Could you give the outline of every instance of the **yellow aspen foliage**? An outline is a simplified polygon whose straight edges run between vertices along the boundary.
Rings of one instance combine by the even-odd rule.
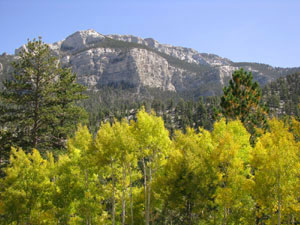
[[[167,224],[177,221],[181,224],[196,224],[199,218],[195,217],[195,213],[200,211],[202,212],[201,219],[207,219],[210,212],[211,199],[215,189],[213,185],[215,179],[215,172],[212,167],[209,159],[213,147],[210,133],[202,129],[201,128],[199,133],[188,127],[185,134],[180,131],[176,131],[174,139],[174,149],[171,153],[160,177],[156,180],[155,189],[159,190],[160,197],[165,205],[164,213],[161,216]]]
[[[251,177],[249,163],[249,153],[251,152],[252,148],[249,141],[250,135],[240,121],[233,121],[226,123],[224,119],[215,123],[213,132],[212,133],[212,142],[214,147],[211,158],[217,173],[218,179],[218,185],[215,196],[215,203],[219,210],[219,222],[223,224],[249,224],[253,222],[253,213],[254,203],[249,194],[250,188],[252,182],[250,178]]]
[[[64,224],[105,224],[106,215],[100,202],[103,200],[102,189],[103,187],[100,182],[94,166],[91,162],[92,142],[93,144],[92,136],[86,126],[79,126],[73,138],[69,139],[67,144],[68,148],[68,154],[66,155],[60,156],[56,166],[56,172],[53,178],[55,185],[55,191],[53,194],[53,201],[56,207],[56,214],[57,220]]]
[[[154,111],[150,114],[147,113],[143,107],[137,114],[137,122],[132,122],[131,127],[132,127],[132,131],[137,142],[138,156],[142,163],[143,178],[144,186],[144,196],[145,220],[145,224],[149,225],[150,221],[154,219],[150,213],[153,208],[152,204],[156,199],[152,197],[155,196],[152,189],[152,180],[154,180],[160,172],[161,168],[166,162],[167,157],[171,148],[171,141],[169,137],[169,132],[165,127],[162,118],[155,116]]]
[[[48,166],[49,162],[43,159],[37,150],[34,148],[31,154],[27,154],[21,149],[12,148],[12,153],[10,159],[10,165],[5,169],[6,176],[3,181],[1,181],[4,190],[1,192],[2,208],[4,215],[4,224],[50,224],[54,222],[54,212],[51,210],[53,207],[51,199],[51,195],[54,187],[50,179],[51,175]]]
[[[115,121],[112,125],[109,123],[102,124],[95,139],[94,146],[94,150],[96,165],[100,172],[102,169],[102,174],[106,174],[103,176],[111,181],[108,186],[110,190],[108,191],[112,201],[112,207],[111,211],[113,224],[121,221],[124,225],[126,218],[126,202],[132,201],[132,189],[130,189],[130,194],[131,198],[128,198],[127,188],[131,185],[133,176],[131,174],[136,174],[135,171],[137,166],[136,147],[136,142],[128,122],[127,120],[122,120],[121,122]],[[122,214],[121,218],[116,216],[116,214]]]
[[[270,127],[270,131],[260,137],[251,155],[251,162],[254,172],[254,178],[253,195],[258,205],[257,217],[264,217],[267,223],[273,223],[275,220],[277,224],[286,223],[290,223],[291,218],[299,215],[299,204],[298,200],[299,192],[299,173],[300,169],[299,150],[299,145],[295,140],[293,134],[289,132],[288,128],[283,122],[276,119],[269,120]]]

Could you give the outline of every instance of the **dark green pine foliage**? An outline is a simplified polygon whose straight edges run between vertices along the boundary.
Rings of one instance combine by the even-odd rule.
[[[241,120],[247,129],[251,134],[255,136],[256,128],[267,129],[267,122],[268,110],[266,106],[261,102],[261,90],[257,82],[253,82],[253,77],[251,72],[244,71],[241,67],[241,69],[236,71],[232,74],[232,78],[229,82],[229,86],[223,88],[224,95],[221,98],[221,106],[222,114],[228,119],[237,119]]]
[[[19,52],[19,59],[12,64],[13,70],[12,79],[3,82],[4,89],[0,92],[0,103],[1,109],[0,122],[1,138],[0,136],[1,157],[4,153],[9,151],[10,146],[19,146],[26,150],[30,150],[36,148],[42,151],[48,149],[63,149],[66,137],[71,134],[74,129],[76,124],[80,122],[82,118],[86,118],[86,113],[80,108],[73,104],[84,97],[81,93],[86,88],[76,83],[76,75],[71,73],[70,69],[63,69],[59,64],[57,59],[50,54],[49,47],[40,40],[29,41],[24,49]]]
[[[82,93],[86,90],[86,87],[82,85],[77,83],[76,78],[77,77],[75,73],[72,73],[70,68],[59,68],[59,72],[58,77],[57,84],[55,87],[55,105],[53,114],[55,118],[51,126],[53,137],[52,144],[55,149],[60,149],[64,147],[66,139],[76,130],[78,123],[88,123],[87,117],[88,118],[87,112],[81,107],[75,104],[73,104],[79,100],[84,99],[88,97]]]
[[[194,121],[196,122],[195,127],[203,127],[210,130],[211,126],[208,113],[207,107],[205,105],[204,101],[202,97],[200,97],[198,101],[198,104],[196,108],[196,113],[194,115]]]
[[[300,98],[300,73],[295,73],[287,76],[286,77],[282,77],[274,81],[267,85],[263,89],[263,98],[269,107],[272,114],[279,117],[292,116],[299,120],[300,116],[299,108]]]

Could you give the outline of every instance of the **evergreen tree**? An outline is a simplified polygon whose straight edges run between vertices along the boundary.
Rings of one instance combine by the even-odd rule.
[[[87,113],[83,108],[73,104],[78,100],[86,98],[88,96],[83,95],[83,92],[86,88],[82,85],[78,84],[76,80],[76,74],[71,72],[70,68],[61,69],[60,67],[59,77],[56,88],[56,103],[55,112],[52,112],[56,115],[55,121],[52,125],[52,132],[54,140],[53,141],[53,147],[60,149],[65,146],[65,142],[67,138],[67,136],[72,134],[76,129],[79,122],[83,123],[87,122]]]
[[[256,131],[254,129],[259,128],[267,129],[267,115],[268,111],[265,105],[261,103],[261,91],[259,86],[257,82],[252,81],[253,77],[251,72],[244,71],[241,67],[241,69],[234,72],[228,86],[223,88],[224,95],[222,96],[220,105],[221,105],[222,114],[228,119],[239,119],[244,125],[251,134],[255,136]]]
[[[4,152],[10,150],[10,145],[22,147],[25,151],[35,147],[40,150],[51,149],[59,149],[65,146],[65,142],[66,136],[76,129],[77,123],[86,115],[82,110],[74,105],[75,101],[85,97],[80,93],[85,89],[82,85],[76,84],[76,75],[72,74],[70,70],[61,68],[56,58],[51,56],[49,46],[43,43],[40,37],[38,40],[29,41],[23,50],[19,53],[18,60],[12,63],[13,69],[12,79],[3,82],[4,89],[0,94],[0,127],[1,133],[0,142],[9,143],[9,145],[1,145],[1,155],[2,161]]]

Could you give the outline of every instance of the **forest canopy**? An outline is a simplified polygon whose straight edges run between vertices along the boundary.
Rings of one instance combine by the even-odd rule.
[[[213,131],[188,129],[184,132],[176,131],[173,139],[169,139],[169,131],[165,128],[162,118],[143,109],[138,112],[136,121],[125,120],[102,124],[94,138],[86,126],[79,126],[74,137],[68,140],[67,153],[55,160],[50,152],[44,159],[36,149],[27,154],[20,148],[11,150],[10,164],[5,170],[6,175],[2,180],[0,210],[2,224],[258,224],[268,224],[280,220],[284,224],[300,222],[299,201],[300,169],[299,144],[294,137],[299,134],[299,122],[294,119],[290,125],[276,119],[269,120],[270,130],[257,139],[256,147],[252,147],[249,141],[250,135],[239,120],[227,122],[223,119],[215,123]]]

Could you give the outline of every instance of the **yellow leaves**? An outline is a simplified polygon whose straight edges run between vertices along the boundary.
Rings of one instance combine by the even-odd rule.
[[[50,201],[48,201],[50,194],[53,190],[53,184],[50,180],[51,171],[50,170],[52,164],[51,159],[47,160],[43,159],[37,150],[33,148],[32,153],[25,154],[25,153],[22,149],[12,149],[11,163],[10,164],[6,171],[7,175],[3,181],[4,190],[1,193],[1,198],[4,204],[3,209],[8,217],[13,220],[16,216],[31,216],[33,220],[36,212],[42,212],[45,217],[51,214],[50,209],[52,206]],[[27,208],[30,208],[32,212],[28,212]],[[14,212],[10,211],[13,207]],[[39,217],[42,222],[43,218]]]
[[[69,138],[68,141],[67,146],[69,151],[73,152],[76,148],[77,149],[84,152],[88,151],[92,142],[92,136],[89,131],[87,127],[88,126],[82,126],[80,123],[78,127],[78,128],[73,138]]]
[[[74,137],[68,140],[68,154],[61,155],[57,161],[49,154],[44,160],[36,149],[31,154],[27,154],[21,149],[12,149],[11,164],[6,170],[7,176],[3,181],[5,191],[1,194],[0,213],[9,211],[8,206],[17,210],[10,217],[24,213],[28,207],[32,207],[34,220],[43,223],[54,224],[53,219],[58,219],[63,224],[84,224],[87,218],[92,218],[91,224],[109,224],[111,214],[110,208],[112,204],[113,192],[115,197],[117,223],[119,223],[122,209],[121,200],[126,199],[126,214],[129,218],[130,187],[132,186],[135,218],[143,218],[144,200],[143,177],[147,179],[147,191],[151,186],[151,209],[155,217],[163,209],[179,217],[185,217],[188,204],[193,206],[190,213],[209,223],[216,217],[215,224],[220,224],[225,211],[227,224],[250,224],[255,214],[263,218],[266,214],[275,213],[278,209],[278,193],[282,199],[281,208],[284,216],[291,213],[300,212],[300,205],[298,201],[300,194],[300,176],[299,144],[283,123],[274,119],[270,121],[270,132],[263,134],[257,141],[256,148],[252,148],[249,142],[250,135],[239,121],[228,121],[222,120],[215,123],[212,133],[201,128],[198,132],[188,127],[185,133],[176,130],[174,139],[170,140],[168,132],[160,118],[141,110],[138,114],[137,121],[129,123],[125,120],[102,124],[94,140],[86,127],[80,126]],[[299,125],[297,121],[293,121],[296,134]],[[146,174],[141,163],[145,160]],[[150,184],[150,168],[152,179]],[[126,193],[123,197],[123,187]],[[256,212],[257,205],[260,211]]]
[[[122,120],[121,122],[115,121],[112,125],[109,123],[103,124],[100,128],[94,141],[94,146],[93,151],[94,156],[93,161],[95,161],[97,167],[113,167],[115,170],[121,167],[135,167],[137,163],[137,156],[136,158],[137,146],[136,141],[132,133],[132,130],[127,120]],[[113,168],[107,168],[108,172]]]
[[[222,210],[230,211],[233,217],[236,215],[239,219],[243,213],[244,217],[244,224],[247,224],[246,214],[247,215],[251,216],[251,211],[254,207],[254,203],[249,196],[250,192],[252,189],[253,183],[251,180],[249,165],[249,154],[252,150],[249,140],[250,136],[240,121],[229,121],[227,124],[224,119],[215,123],[213,132],[212,133],[212,142],[213,148],[211,152],[211,161],[215,170],[217,175],[215,196],[216,204]],[[242,223],[240,219],[238,223]],[[230,215],[225,216],[230,218]]]
[[[231,198],[234,196],[234,192],[233,192],[232,188],[226,187],[224,188],[218,188],[216,195],[216,203],[225,207],[228,208],[234,203],[231,202],[235,199]]]
[[[232,159],[236,157],[241,160],[245,163],[248,163],[249,152],[251,151],[251,146],[249,142],[250,135],[243,126],[241,122],[237,121],[232,121],[227,124],[224,119],[222,121],[216,122],[214,126],[214,130],[212,133],[212,138],[213,136],[212,142],[215,147],[213,154],[220,162],[225,163],[230,163]]]
[[[133,133],[137,141],[138,146],[142,151],[146,150],[145,155],[153,154],[155,150],[156,151],[160,152],[166,156],[169,146],[170,148],[171,143],[168,130],[164,127],[164,123],[161,117],[156,117],[154,113],[149,114],[143,109],[138,112],[137,117],[137,122],[133,123],[132,130],[133,128]]]
[[[277,213],[278,209],[276,205],[280,204],[282,213],[288,213],[290,207],[294,205],[292,199],[297,199],[298,193],[295,192],[295,186],[299,185],[299,159],[298,155],[299,150],[299,146],[296,142],[293,136],[283,122],[276,119],[269,120],[270,131],[260,137],[256,145],[251,154],[251,164],[255,171],[253,191],[254,198],[267,210],[269,208],[270,212]],[[280,203],[279,201],[280,196]]]

